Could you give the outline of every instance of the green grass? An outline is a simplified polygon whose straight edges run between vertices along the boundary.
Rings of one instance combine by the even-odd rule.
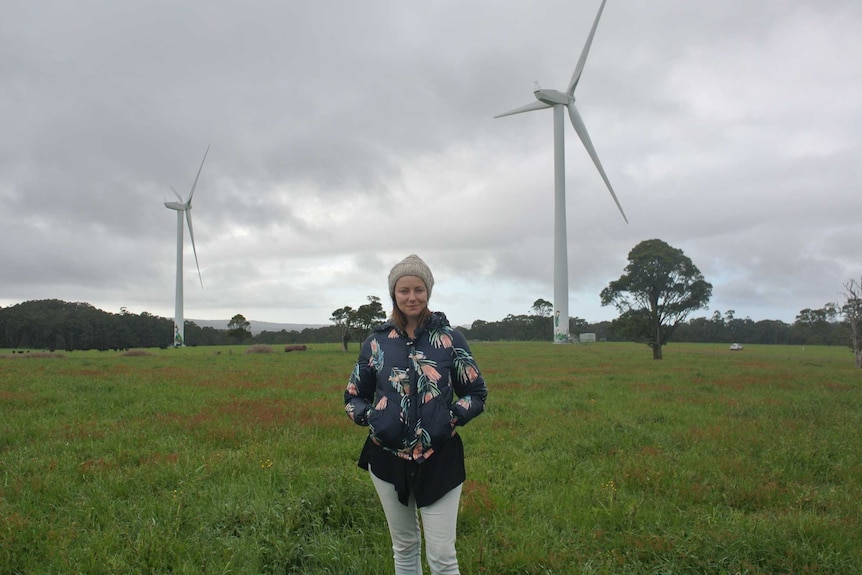
[[[476,343],[472,348],[490,386],[487,412],[464,429],[468,474],[460,510],[458,549],[463,572],[492,574],[651,573],[862,573],[862,462],[862,373],[844,348],[747,346],[743,352],[729,352],[726,345],[669,344],[663,361],[653,361],[646,345],[622,344],[563,346],[541,343]],[[240,347],[152,350],[136,357],[113,352],[73,352],[57,357],[0,353],[0,573],[221,573],[372,574],[393,572],[385,520],[367,476],[354,465],[365,433],[343,415],[341,395],[357,352],[341,353],[335,345],[311,345],[308,352],[248,354]]]

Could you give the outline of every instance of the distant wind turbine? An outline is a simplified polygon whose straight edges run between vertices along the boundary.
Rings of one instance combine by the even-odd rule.
[[[538,101],[496,116],[495,118],[553,107],[554,111],[555,203],[554,296],[554,343],[565,343],[569,341],[568,308],[569,299],[568,285],[567,232],[566,227],[565,184],[564,108],[567,109],[572,125],[595,165],[627,224],[627,218],[617,197],[607,177],[591,141],[584,123],[575,106],[574,93],[580,79],[606,0],[602,0],[599,10],[566,91],[542,89],[537,84],[534,94]]]
[[[191,216],[192,200],[201,171],[209,150],[208,146],[192,186],[187,201],[182,198],[172,186],[171,189],[178,198],[179,202],[164,202],[164,206],[177,212],[177,257],[174,332],[173,347],[181,347],[185,345],[184,332],[183,299],[183,239],[184,233],[183,213],[188,226],[199,278],[203,290],[203,284],[197,257]]]

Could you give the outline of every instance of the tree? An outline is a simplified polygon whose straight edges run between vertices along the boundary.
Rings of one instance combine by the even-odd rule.
[[[228,335],[239,343],[241,343],[245,339],[249,339],[253,336],[250,330],[250,322],[247,321],[244,316],[240,314],[237,314],[232,317],[228,324]]]
[[[817,309],[806,308],[800,311],[793,325],[795,335],[797,339],[796,343],[803,343],[811,345],[828,345],[847,341],[842,335],[843,330],[841,325],[835,321],[841,312],[839,307],[836,303],[830,302],[825,304],[823,308]]]
[[[368,302],[355,310],[349,306],[345,306],[332,312],[331,319],[341,330],[342,351],[348,351],[348,343],[353,332],[359,332],[362,339],[376,325],[386,319],[386,314],[378,296],[367,296]]]
[[[712,285],[705,281],[700,271],[682,251],[656,238],[639,243],[628,254],[629,263],[620,279],[611,282],[601,293],[602,306],[613,304],[622,315],[616,322],[618,329],[632,339],[645,342],[652,350],[654,359],[662,359],[662,347],[667,341],[678,324],[692,311],[706,306],[711,295]]]
[[[353,323],[355,320],[355,311],[349,306],[345,306],[332,312],[330,320],[334,322],[341,330],[341,335],[342,351],[348,351],[348,344],[350,337],[350,333],[353,327]]]
[[[375,296],[367,296],[368,303],[361,306],[356,310],[354,320],[354,328],[362,332],[361,336],[362,338],[376,325],[386,320],[386,313],[383,308],[379,297]]]
[[[531,308],[535,316],[542,317],[550,317],[553,312],[553,304],[550,302],[539,297],[533,304]]]
[[[841,314],[844,318],[844,324],[849,330],[851,346],[853,350],[855,358],[855,363],[857,368],[862,368],[862,280],[851,279],[844,284],[845,292],[845,301],[841,308]]]

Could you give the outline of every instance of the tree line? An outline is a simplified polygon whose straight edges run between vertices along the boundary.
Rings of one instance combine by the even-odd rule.
[[[34,300],[0,309],[0,348],[15,349],[75,350],[168,347],[172,341],[172,320],[147,313],[135,314],[123,310],[118,314],[106,312],[86,303],[73,303],[56,300]],[[670,340],[677,342],[814,345],[850,345],[853,335],[849,323],[841,319],[840,306],[830,303],[821,308],[801,310],[792,324],[777,320],[755,320],[736,317],[734,310],[716,311],[709,317],[697,317],[677,325]],[[229,345],[242,342],[256,344],[341,343],[344,348],[350,342],[361,341],[375,324],[385,319],[386,315],[378,298],[370,295],[369,303],[354,309],[348,305],[333,312],[332,325],[293,331],[264,331],[252,336],[242,315],[234,316],[231,329],[201,327],[191,321],[186,321],[186,342],[196,346]],[[539,299],[527,313],[507,316],[499,321],[475,320],[471,326],[459,328],[467,338],[476,341],[549,341],[552,330],[552,319],[547,311],[549,302]],[[598,341],[631,341],[614,321],[589,322],[574,316],[570,321],[570,332],[576,336],[592,332]]]

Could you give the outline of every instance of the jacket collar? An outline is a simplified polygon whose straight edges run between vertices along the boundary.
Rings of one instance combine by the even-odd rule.
[[[436,329],[449,326],[450,324],[446,316],[443,312],[436,311],[431,313],[425,324],[419,327],[416,331],[417,339],[424,332],[432,329]],[[406,336],[394,323],[390,318],[384,323],[374,328],[373,332],[385,332],[394,329],[406,337]]]

